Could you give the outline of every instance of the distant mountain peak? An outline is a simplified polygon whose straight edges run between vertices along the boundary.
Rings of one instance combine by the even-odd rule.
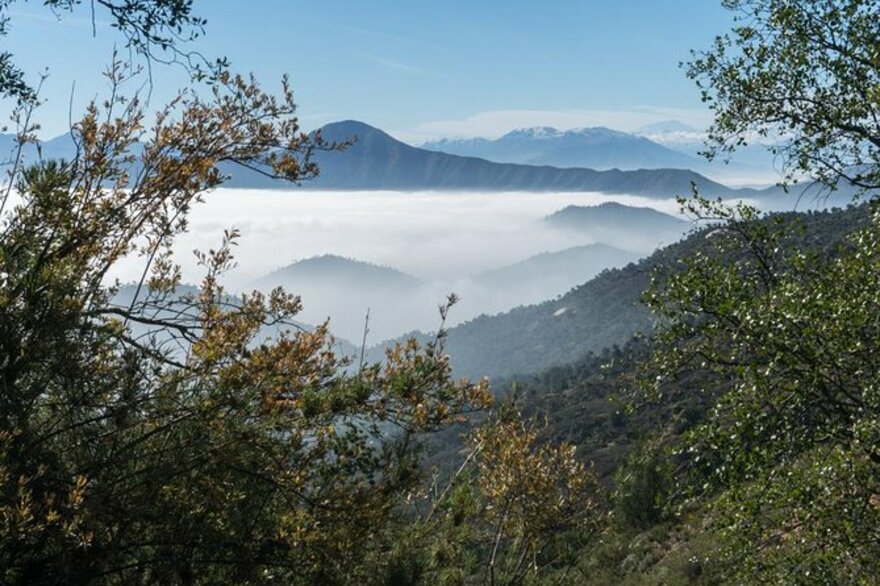
[[[469,191],[585,191],[668,197],[687,192],[693,182],[705,194],[712,197],[729,197],[734,191],[691,170],[693,158],[650,141],[624,134],[622,139],[612,136],[560,135],[546,139],[500,140],[474,139],[413,147],[366,123],[354,119],[326,124],[321,131],[326,140],[336,142],[356,138],[356,143],[343,151],[316,151],[312,158],[320,170],[319,177],[302,185],[305,189],[410,190],[431,189]],[[229,165],[229,187],[276,188],[286,185],[237,166]],[[747,198],[752,192],[737,191]],[[550,129],[537,132],[548,135]]]
[[[292,265],[314,265],[318,264],[343,266],[352,265],[365,265],[372,264],[366,262],[357,260],[352,258],[330,253],[326,253],[324,254],[318,255],[298,260],[292,263]]]
[[[486,139],[471,139],[474,140],[482,140],[490,142],[501,142],[512,139],[559,139],[583,137],[610,137],[622,139],[636,139],[637,137],[627,133],[602,126],[590,127],[578,127],[562,130],[547,126],[540,126],[515,129],[494,140]],[[445,142],[456,142],[454,141],[442,141]]]
[[[390,135],[378,128],[361,121],[353,120],[352,119],[329,123],[320,128],[320,132],[326,140],[335,141],[341,141],[352,138],[364,138],[368,136],[372,136],[393,139]]]
[[[545,218],[549,220],[566,216],[575,216],[597,218],[608,218],[623,214],[627,217],[641,216],[661,219],[667,222],[684,223],[682,219],[647,206],[631,206],[611,201],[593,205],[569,205]]]
[[[554,214],[559,214],[566,211],[582,210],[589,211],[610,211],[614,210],[619,211],[624,211],[645,212],[652,215],[665,216],[670,215],[658,211],[648,206],[632,206],[613,201],[607,201],[598,204],[590,205],[582,205],[570,204]]]
[[[547,126],[516,129],[498,138],[447,139],[424,143],[421,147],[428,150],[461,156],[475,157],[498,163],[555,167],[563,169],[578,168],[599,170],[683,169],[694,169],[701,165],[702,161],[653,141],[650,136],[640,136],[601,126],[572,128],[563,131]]]
[[[327,123],[322,128],[322,130],[349,129],[358,130],[377,131],[381,132],[381,130],[364,122],[352,119],[347,119],[339,121]]]
[[[589,206],[570,205],[544,218],[544,222],[555,227],[587,234],[606,242],[617,242],[632,249],[651,250],[659,244],[667,244],[679,239],[689,228],[690,224],[682,219],[659,211],[649,207],[633,207],[614,202],[606,202],[601,204]],[[620,241],[622,235],[626,236]]]
[[[420,282],[417,278],[394,268],[355,259],[335,254],[329,253],[298,260],[267,275],[263,281],[282,278],[307,275],[311,277],[352,277],[363,278],[367,276],[378,279],[384,284],[405,285],[415,285]]]
[[[558,129],[547,126],[541,126],[539,127],[529,127],[516,129],[507,133],[497,140],[501,140],[515,138],[524,138],[543,139],[559,137],[562,134]]]
[[[566,131],[562,134],[569,136],[603,136],[628,139],[632,139],[637,138],[630,134],[622,131],[621,131],[602,126],[598,126],[594,127],[583,127],[573,128]]]

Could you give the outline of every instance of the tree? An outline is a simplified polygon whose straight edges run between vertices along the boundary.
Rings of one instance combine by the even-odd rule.
[[[334,354],[328,323],[306,330],[292,322],[301,300],[283,290],[232,297],[221,286],[221,275],[232,266],[237,232],[228,231],[217,249],[196,253],[204,275],[198,287],[185,287],[171,251],[174,239],[186,229],[189,210],[239,169],[291,182],[307,181],[319,172],[311,157],[316,150],[344,148],[300,131],[293,95],[285,79],[278,95],[265,92],[255,79],[215,69],[207,92],[186,89],[150,119],[139,96],[120,90],[134,74],[130,65],[114,60],[107,73],[112,98],[92,104],[71,130],[77,153],[70,161],[40,160],[25,166],[19,149],[0,200],[0,552],[0,583],[201,584],[229,583],[342,584],[393,581],[389,559],[403,537],[437,525],[420,522],[410,497],[424,490],[418,438],[492,405],[487,381],[453,380],[441,333],[423,347],[412,339],[389,349],[382,364],[356,364]],[[465,523],[473,539],[483,539],[491,521],[493,542],[475,542],[507,583],[519,583],[548,569],[563,572],[572,559],[550,555],[565,549],[550,545],[562,535],[591,528],[598,515],[591,476],[570,447],[539,443],[531,426],[508,422],[481,430],[467,486],[479,492],[480,516]],[[198,21],[186,1],[103,2],[149,60],[153,44],[175,52],[176,34]],[[13,74],[2,90],[18,99],[19,145],[35,141],[37,96]],[[132,255],[144,261],[144,275],[125,297],[108,277],[119,261]],[[442,573],[459,559],[432,561],[431,570]],[[74,8],[79,2],[46,2],[51,8]],[[463,580],[483,577],[482,563]]]
[[[690,209],[723,224],[707,232],[713,246],[658,274],[645,299],[665,319],[645,383],[653,396],[675,394],[680,377],[702,371],[703,392],[716,401],[706,421],[687,433],[678,448],[686,463],[683,489],[710,509],[707,516],[726,538],[728,548],[722,552],[734,581],[789,583],[857,583],[880,571],[877,565],[880,479],[880,392],[880,365],[874,352],[880,342],[880,219],[875,208],[865,223],[836,246],[792,247],[794,225],[780,217],[761,220],[755,210],[742,205],[734,208],[697,200]]]
[[[590,467],[576,456],[576,447],[567,443],[552,444],[541,437],[547,429],[536,421],[527,419],[507,405],[496,415],[475,428],[470,434],[468,455],[443,489],[426,494],[418,516],[398,538],[397,552],[391,561],[388,584],[445,584],[480,583],[490,585],[557,584],[573,582],[579,554],[597,533],[605,519],[606,512],[597,480]]]
[[[686,211],[713,224],[703,232],[706,248],[658,271],[644,298],[664,324],[654,338],[653,358],[645,365],[643,387],[653,399],[676,401],[684,379],[700,381],[700,392],[715,404],[703,422],[686,432],[671,455],[679,463],[677,479],[678,513],[700,513],[702,530],[718,534],[722,547],[713,554],[729,580],[736,583],[868,583],[877,575],[880,459],[877,451],[880,416],[880,366],[875,355],[880,329],[880,217],[875,206],[843,241],[831,243],[808,237],[792,218],[780,215],[765,218],[749,205],[730,206],[697,198],[683,204]],[[869,0],[790,1],[786,0],[723,0],[723,5],[736,13],[734,30],[717,38],[712,50],[696,53],[686,69],[715,113],[709,136],[709,156],[724,155],[760,136],[776,139],[788,183],[808,174],[830,190],[851,183],[860,194],[880,187],[880,73],[880,3]]]
[[[213,62],[197,52],[185,50],[184,45],[202,35],[206,20],[193,13],[191,0],[91,0],[87,3],[82,0],[41,0],[44,6],[60,17],[88,4],[90,18],[94,27],[100,10],[126,38],[128,48],[146,58],[146,64],[149,68],[153,62],[177,63],[189,69],[196,78],[212,78],[227,67],[226,59],[219,59]],[[36,95],[34,88],[26,79],[25,73],[15,65],[13,55],[6,51],[0,53],[0,97],[33,100]],[[0,0],[0,38],[8,34],[10,22],[9,9],[17,0]]]
[[[7,584],[98,583],[350,582],[368,552],[385,544],[372,538],[394,512],[397,501],[418,479],[412,435],[447,425],[468,410],[485,407],[491,399],[485,384],[453,380],[439,341],[422,349],[412,341],[392,349],[384,362],[349,372],[346,361],[334,355],[327,325],[300,332],[289,320],[300,309],[299,299],[280,290],[230,299],[218,281],[231,264],[236,233],[230,232],[218,248],[198,256],[206,274],[195,294],[180,295],[180,272],[169,253],[174,237],[186,229],[187,212],[210,190],[222,184],[230,164],[293,182],[316,175],[312,151],[336,146],[299,131],[292,94],[285,81],[279,98],[263,91],[255,80],[220,72],[207,97],[186,89],[152,121],[146,118],[138,98],[117,93],[105,105],[93,104],[71,131],[78,150],[72,161],[46,161],[13,170],[16,190],[5,190],[0,251],[0,527],[0,581]],[[145,281],[130,303],[120,304],[106,278],[120,258],[133,254],[145,259]],[[115,62],[106,75],[118,89],[130,73]]]
[[[715,116],[709,135],[709,156],[723,155],[761,136],[782,141],[773,149],[781,158],[788,182],[805,173],[832,187],[842,179],[863,190],[880,188],[880,14],[880,4],[875,0],[832,0],[816,2],[789,0],[723,0],[722,4],[734,13],[736,25],[730,33],[717,37],[713,49],[696,53],[687,67],[687,75],[696,81]]]

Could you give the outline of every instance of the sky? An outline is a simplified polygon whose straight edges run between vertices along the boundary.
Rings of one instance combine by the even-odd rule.
[[[428,2],[423,0],[248,0],[194,0],[195,11],[208,19],[205,36],[190,47],[210,57],[227,56],[236,71],[252,71],[267,85],[289,73],[304,127],[311,129],[334,120],[357,119],[379,127],[411,143],[446,137],[497,136],[515,128],[546,125],[564,128],[602,125],[625,131],[672,118],[703,127],[710,118],[696,88],[679,67],[691,49],[708,48],[714,36],[730,28],[731,17],[718,0],[497,0]],[[89,99],[106,95],[107,85],[99,73],[110,60],[112,49],[123,42],[98,14],[93,32],[87,2],[74,13],[56,17],[37,0],[17,0],[10,9],[10,33],[1,43],[27,72],[49,71],[41,93],[47,102],[39,114],[44,139],[66,131],[71,115],[80,112]],[[180,68],[156,67],[153,76],[152,104],[162,103],[188,82]]]

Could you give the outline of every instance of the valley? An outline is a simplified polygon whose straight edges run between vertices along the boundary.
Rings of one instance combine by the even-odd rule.
[[[222,277],[229,292],[235,294],[256,288],[266,291],[280,284],[303,297],[302,322],[318,324],[330,317],[332,332],[352,342],[361,342],[367,309],[371,313],[368,341],[371,345],[417,330],[432,332],[439,325],[438,305],[452,292],[462,299],[450,313],[448,326],[554,298],[609,268],[626,266],[671,240],[671,232],[686,233],[689,223],[674,216],[678,205],[673,201],[592,193],[506,193],[265,191],[232,189],[218,191],[194,208],[188,231],[175,247],[176,259],[182,266],[184,282],[195,282],[200,276],[193,250],[217,247],[224,229],[237,228],[241,233],[234,250],[237,266]],[[122,263],[112,276],[124,283],[139,279],[138,263]],[[556,214],[563,209],[588,211],[567,224],[558,226]],[[606,217],[611,200],[619,220],[600,229],[595,222]],[[649,204],[655,210],[646,224],[641,218]]]

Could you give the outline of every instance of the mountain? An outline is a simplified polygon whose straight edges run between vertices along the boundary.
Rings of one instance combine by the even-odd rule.
[[[734,191],[691,171],[666,169],[653,171],[597,171],[589,169],[560,169],[549,166],[550,158],[542,166],[493,163],[482,159],[456,156],[413,147],[399,141],[380,130],[360,122],[345,121],[326,125],[319,131],[330,141],[344,141],[355,137],[358,141],[344,152],[318,152],[315,156],[321,171],[320,178],[302,185],[309,189],[397,190],[439,189],[443,190],[522,191],[594,191],[664,197],[688,193],[692,180],[711,196],[730,196]],[[67,133],[40,143],[39,150],[32,144],[24,149],[25,161],[34,162],[40,155],[44,159],[62,158],[69,160],[75,156],[76,150],[71,134]],[[290,184],[273,180],[251,170],[232,164],[221,164],[222,171],[232,177],[226,186],[245,188],[291,188]],[[0,135],[0,161],[10,158],[14,145],[14,134]],[[613,132],[596,130],[597,136]],[[589,140],[585,134],[580,140]]]
[[[659,250],[648,257],[618,269],[607,270],[558,298],[491,316],[484,315],[447,330],[446,347],[457,375],[472,377],[495,376],[536,373],[549,368],[575,362],[591,352],[599,352],[606,348],[627,343],[637,332],[650,333],[656,320],[641,302],[641,295],[648,285],[655,267],[674,267],[681,258],[706,249],[713,230],[707,229],[691,234],[688,238]],[[828,246],[870,220],[869,206],[863,205],[844,210],[787,214],[801,218],[805,229],[799,240],[782,243],[797,249]],[[377,349],[371,352],[371,356],[380,357]],[[766,224],[773,227],[773,215]],[[429,339],[428,335],[416,335],[422,339]]]
[[[699,159],[670,149],[646,138],[602,127],[584,128],[563,131],[547,127],[540,127],[516,130],[496,139],[479,138],[458,140],[446,139],[422,144],[424,149],[463,156],[480,157],[494,162],[536,165],[551,165],[557,167],[579,167],[599,170],[614,169],[628,170],[669,168],[690,169],[698,168],[703,163]]]
[[[587,191],[638,195],[666,198],[689,193],[693,182],[704,194],[714,197],[754,196],[759,194],[751,190],[733,190],[691,171],[672,169],[625,171],[616,170],[602,171],[575,168],[563,169],[554,167],[496,163],[473,157],[464,157],[412,147],[371,126],[356,121],[346,121],[326,125],[320,130],[324,138],[333,141],[340,141],[356,137],[358,141],[344,152],[318,152],[314,157],[321,170],[320,177],[302,186],[309,189],[372,190],[381,189],[402,190],[557,191]],[[230,187],[290,187],[285,184],[270,181],[244,169],[232,168]]]
[[[542,253],[517,263],[484,272],[474,277],[474,284],[490,290],[502,292],[506,300],[516,299],[515,303],[507,305],[508,309],[513,305],[538,302],[562,294],[573,287],[590,279],[606,269],[624,266],[638,259],[638,254],[603,244],[590,244],[569,248],[561,251]]]
[[[491,162],[480,158],[459,156],[412,147],[369,125],[354,120],[327,124],[319,131],[329,141],[343,141],[354,138],[358,141],[345,151],[319,151],[313,156],[320,168],[321,176],[300,186],[305,189],[354,190],[407,190],[576,192],[585,191],[667,198],[690,193],[692,183],[706,196],[770,199],[783,193],[780,189],[735,189],[712,180],[696,171],[670,168],[623,171],[616,169],[601,171],[585,168],[560,168],[548,165],[529,165]],[[255,171],[230,163],[220,163],[221,172],[231,177],[225,187],[260,189],[292,189],[292,184],[271,179]],[[75,156],[75,146],[69,133],[40,143],[42,159],[62,158],[70,160]],[[0,135],[0,162],[9,159],[13,146],[13,135]],[[39,156],[35,146],[25,148],[25,161],[34,162]],[[139,145],[133,145],[133,152],[137,152]]]
[[[569,206],[544,218],[545,222],[554,227],[585,234],[600,242],[610,242],[629,250],[651,251],[661,244],[667,244],[679,240],[690,227],[690,223],[673,216],[645,207],[628,206],[613,202],[607,202],[596,206]]]
[[[38,144],[26,143],[22,149],[22,163],[26,166],[34,164],[41,160],[58,160],[73,161],[77,155],[77,146],[72,134],[70,132],[42,141]],[[0,134],[0,164],[13,160],[18,147],[16,134]],[[142,147],[141,143],[135,143],[129,150],[129,154],[138,155],[141,151]],[[134,175],[141,166],[138,162],[129,171]]]
[[[345,338],[358,340],[362,337],[366,312],[370,310],[370,339],[374,341],[396,337],[405,332],[420,328],[424,331],[436,327],[439,322],[437,307],[452,291],[462,298],[451,318],[460,320],[483,314],[507,311],[511,308],[556,297],[608,268],[622,266],[637,259],[638,254],[600,244],[592,244],[550,253],[543,253],[514,264],[452,281],[433,280],[425,282],[394,269],[331,255],[322,256],[299,261],[263,277],[255,285],[265,292],[279,285],[302,298],[304,312],[298,317],[310,323],[320,323],[329,317],[331,331]]]
[[[13,150],[16,146],[15,135],[10,133],[0,133],[0,162],[3,162],[11,158]]]
[[[382,131],[360,122],[346,121],[326,125],[321,130],[324,137],[333,142],[356,138],[357,142],[344,152],[316,152],[314,158],[320,167],[321,176],[300,186],[305,189],[352,190],[428,190],[471,191],[596,192],[666,198],[689,194],[693,183],[705,197],[752,198],[771,205],[782,198],[784,207],[789,207],[795,197],[783,197],[783,190],[776,187],[761,189],[728,187],[690,169],[644,169],[629,171],[614,170],[599,171],[591,169],[497,163],[478,158],[457,156],[413,147],[399,141]],[[221,172],[231,177],[225,187],[260,189],[291,189],[295,185],[269,178],[252,170],[230,163],[220,163]],[[42,159],[61,158],[72,159],[76,150],[69,133],[41,143]],[[0,163],[11,154],[12,136],[7,134],[0,137]],[[846,185],[835,194],[835,203],[850,200],[854,190]],[[791,191],[811,195],[816,193],[815,184],[805,183]],[[37,160],[37,148],[30,146],[25,149],[25,160],[30,162]],[[755,184],[768,183],[767,177],[755,177],[742,183]],[[828,202],[818,201],[814,207],[827,207]],[[135,155],[140,145],[132,145]],[[721,169],[724,165],[713,165],[712,169]],[[130,171],[136,175],[137,166]]]
[[[706,150],[706,132],[676,120],[670,120],[644,126],[635,131],[634,134],[674,151],[679,152],[700,161],[701,165],[690,167],[701,172],[708,172],[714,177],[721,177],[723,181],[735,177],[756,177],[766,183],[771,183],[779,180],[778,165],[774,155],[768,150],[768,145],[756,143],[738,146],[735,152],[728,154],[730,161],[726,163],[721,159],[708,163],[700,153]]]
[[[370,330],[382,340],[406,329],[398,329],[400,323],[434,323],[435,305],[424,302],[418,294],[424,284],[418,279],[395,269],[329,254],[298,261],[271,273],[258,280],[256,287],[265,291],[280,286],[302,298],[303,310],[299,318],[310,323],[321,323],[330,317],[333,333],[352,340],[360,340],[363,334],[366,312],[370,310],[371,318]]]
[[[320,286],[349,287],[356,286],[366,291],[404,289],[419,286],[420,280],[395,269],[330,254],[327,254],[298,261],[272,272],[261,279],[262,284],[278,285],[284,283],[293,287],[322,285]]]

